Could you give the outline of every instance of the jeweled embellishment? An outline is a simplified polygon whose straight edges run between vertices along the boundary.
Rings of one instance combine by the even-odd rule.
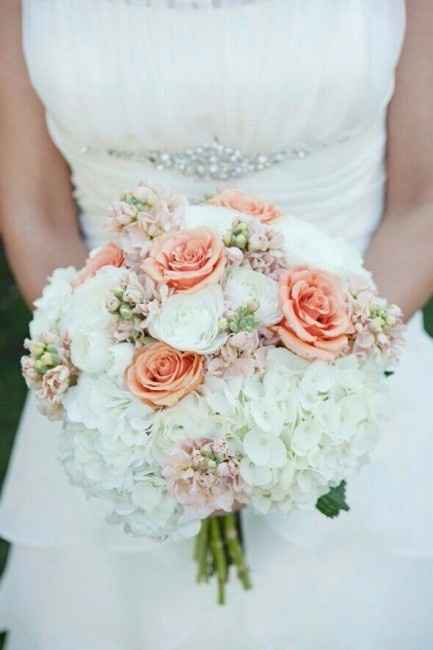
[[[216,138],[210,144],[186,149],[187,150],[172,153],[159,150],[151,150],[147,152],[138,152],[114,149],[108,150],[108,154],[114,158],[139,162],[148,162],[161,171],[172,171],[181,175],[198,179],[223,181],[242,177],[268,169],[289,160],[305,158],[311,151],[306,148],[282,149],[277,152],[269,154],[260,153],[249,155],[242,153],[239,149],[225,146]]]

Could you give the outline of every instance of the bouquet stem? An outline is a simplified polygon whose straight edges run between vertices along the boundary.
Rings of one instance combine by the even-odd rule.
[[[203,520],[200,530],[196,538],[194,557],[197,564],[197,583],[208,582],[212,577],[216,578],[218,586],[218,604],[224,605],[226,601],[226,585],[229,578],[231,564],[236,568],[237,575],[244,589],[248,590],[252,588],[249,569],[246,561],[242,538],[241,513],[220,515],[215,515]]]

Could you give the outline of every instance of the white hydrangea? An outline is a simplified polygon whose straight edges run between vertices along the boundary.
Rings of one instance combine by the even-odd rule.
[[[121,437],[129,447],[132,439],[136,445],[145,443],[147,438],[147,432],[153,420],[153,411],[123,386],[119,386],[117,382],[107,374],[103,374],[96,376],[85,373],[81,373],[77,385],[70,388],[64,399],[64,406],[68,420],[74,423],[80,424],[90,429],[96,429],[104,435]]]
[[[199,522],[186,516],[184,509],[167,493],[162,471],[164,460],[177,443],[187,438],[209,437],[214,439],[223,437],[241,457],[241,477],[251,488],[251,505],[260,513],[314,508],[318,498],[332,486],[349,477],[366,459],[376,440],[380,398],[384,383],[381,372],[373,364],[364,364],[354,357],[347,357],[332,364],[304,362],[283,348],[269,348],[264,372],[262,376],[221,378],[208,376],[200,392],[191,394],[172,408],[155,412],[140,403],[117,381],[107,373],[95,376],[83,372],[76,387],[71,388],[64,403],[70,422],[63,438],[62,458],[71,480],[111,504],[111,522],[121,524],[132,534],[161,538],[194,535]]]
[[[381,373],[367,368],[355,357],[347,357],[329,365],[319,361],[308,364],[283,348],[271,348],[268,353],[267,366],[263,376],[244,379],[241,385],[220,379],[205,382],[204,395],[222,435],[232,437],[242,451],[241,469],[244,480],[253,487],[252,503],[261,513],[273,510],[289,511],[296,508],[313,508],[318,498],[332,486],[351,475],[364,461],[376,442],[378,418],[378,395],[384,384]],[[366,383],[366,371],[370,373]]]
[[[138,536],[146,536],[161,540],[169,537],[175,540],[196,535],[201,522],[188,519],[173,497],[167,493],[166,482],[161,476],[158,467],[144,463],[139,449],[126,445],[121,438],[76,424],[66,423],[60,441],[59,456],[72,483],[85,489],[86,493],[90,496],[102,499],[107,503],[107,522],[115,524],[121,524],[127,533]]]

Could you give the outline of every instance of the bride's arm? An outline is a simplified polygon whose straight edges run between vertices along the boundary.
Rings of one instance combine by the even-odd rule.
[[[409,318],[433,293],[433,32],[433,5],[430,0],[407,0],[407,34],[397,73],[396,92],[391,105],[389,118],[388,171],[387,198],[385,216],[367,252],[367,265],[372,270],[382,294],[402,307],[405,318]]]
[[[64,160],[52,142],[46,128],[43,108],[31,85],[22,53],[20,3],[16,0],[3,0],[0,9],[0,41],[1,45],[0,70],[0,229],[8,258],[22,292],[29,303],[39,294],[50,272],[57,266],[80,265],[87,253],[80,237],[71,190],[69,170]]]

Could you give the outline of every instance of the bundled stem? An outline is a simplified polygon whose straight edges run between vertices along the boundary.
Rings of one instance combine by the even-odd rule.
[[[222,522],[225,532],[225,537],[230,557],[237,570],[237,575],[245,590],[251,589],[252,585],[251,583],[249,569],[247,565],[238,532],[236,518],[232,513],[222,518]]]
[[[215,574],[218,585],[218,604],[223,605],[226,601],[226,587],[229,577],[230,565],[234,565],[239,579],[244,589],[248,590],[252,587],[249,570],[246,561],[242,541],[240,516],[231,513],[221,516],[212,516],[203,520],[200,531],[196,539],[194,558],[197,563],[197,579],[198,583],[207,582]]]

